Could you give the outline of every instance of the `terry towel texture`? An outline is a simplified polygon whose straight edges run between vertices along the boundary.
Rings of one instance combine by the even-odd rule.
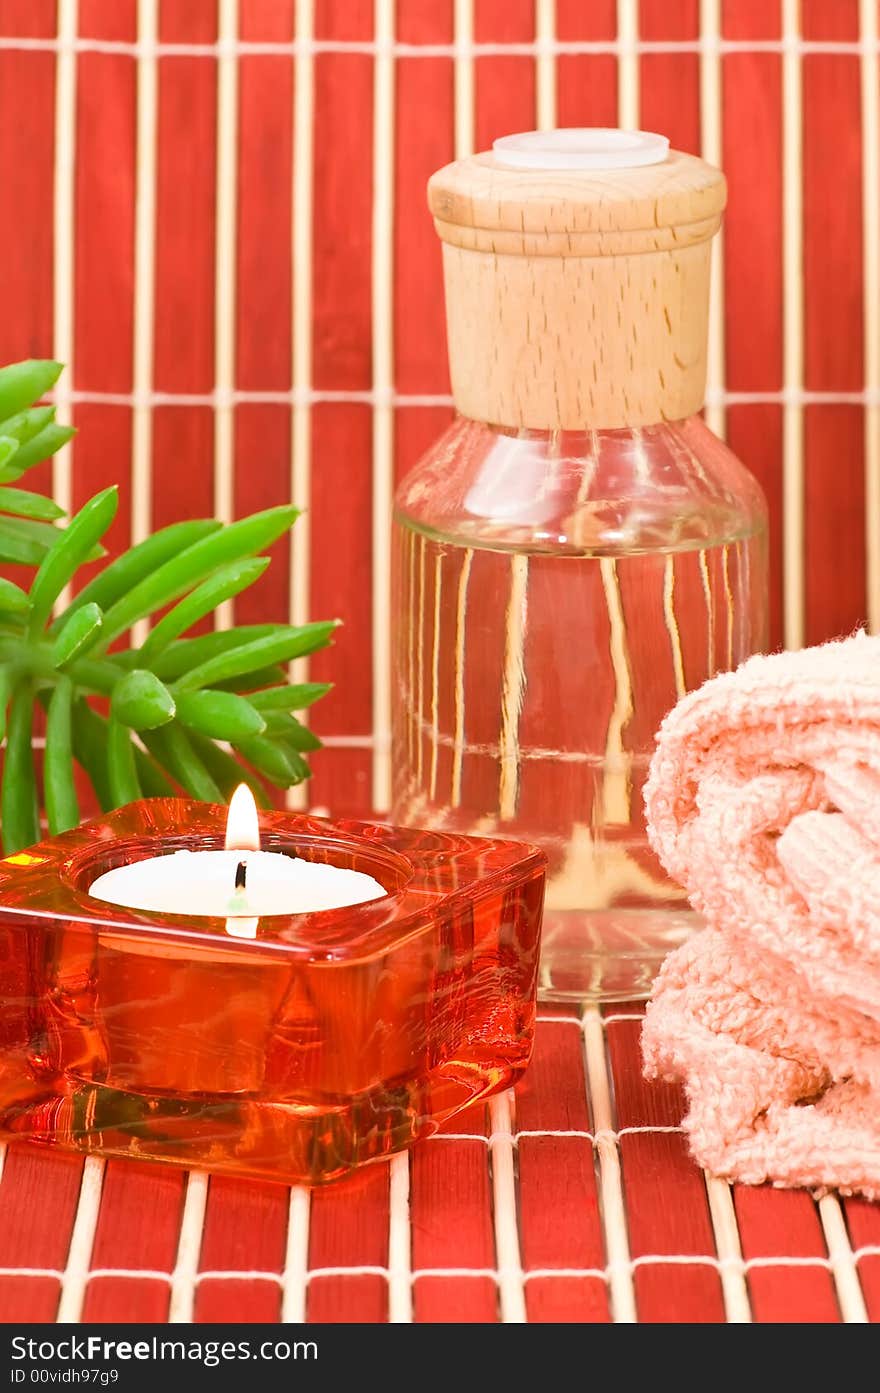
[[[642,1034],[646,1074],[683,1080],[689,1106],[685,1124],[697,1161],[717,1174],[753,1183],[830,1187],[880,1198],[880,637],[858,636],[812,649],[752,658],[734,673],[720,675],[680,701],[661,726],[645,794],[651,841],[670,874],[683,885],[708,926],[670,956],[658,977]]]

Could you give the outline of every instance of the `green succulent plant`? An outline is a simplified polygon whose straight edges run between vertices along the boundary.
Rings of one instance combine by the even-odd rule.
[[[276,507],[225,525],[214,519],[192,519],[167,526],[102,567],[58,613],[59,598],[85,563],[106,555],[100,544],[115,515],[119,498],[115,486],[96,494],[69,522],[53,500],[14,486],[29,468],[56,452],[74,432],[56,423],[52,406],[33,406],[54,384],[62,370],[59,363],[34,360],[0,368],[0,562],[35,568],[28,589],[0,577],[0,737],[6,740],[0,796],[0,831],[6,855],[38,841],[42,806],[52,835],[71,828],[80,820],[74,766],[81,766],[105,811],[143,796],[184,792],[197,799],[223,802],[243,779],[265,806],[269,800],[262,778],[283,789],[310,776],[305,756],[321,743],[295,716],[330,690],[326,683],[289,684],[283,664],[330,645],[336,621],[293,626],[266,622],[188,637],[192,626],[255,582],[270,563],[261,553],[293,526],[299,511],[293,506]],[[40,782],[33,746],[35,712],[46,712],[45,752]],[[131,627],[160,613],[142,644],[130,643]]]

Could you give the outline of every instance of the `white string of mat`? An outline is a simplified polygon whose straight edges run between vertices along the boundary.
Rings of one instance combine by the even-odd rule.
[[[699,1254],[677,1254],[658,1253],[641,1255],[631,1259],[625,1266],[633,1270],[648,1266],[696,1266],[710,1268],[719,1272],[731,1270],[747,1274],[751,1271],[784,1267],[807,1269],[813,1268],[833,1273],[834,1265],[830,1258],[819,1256],[766,1256],[747,1259]],[[604,1267],[575,1267],[514,1269],[524,1282],[540,1280],[593,1278],[607,1282],[614,1265],[610,1263]],[[194,1273],[191,1280],[195,1287],[209,1281],[264,1281],[283,1286],[286,1274],[260,1269],[206,1269]],[[323,1279],[374,1276],[390,1281],[397,1276],[389,1266],[364,1264],[308,1268],[304,1275],[307,1282]],[[500,1282],[505,1274],[503,1268],[461,1267],[425,1267],[410,1270],[407,1277],[410,1284],[425,1278],[488,1278]],[[86,1282],[111,1279],[150,1280],[173,1284],[176,1274],[158,1269],[118,1268],[91,1268],[85,1275]],[[48,1267],[0,1267],[0,1277],[64,1279],[67,1270]],[[866,1245],[851,1251],[854,1262],[880,1257],[880,1245]]]
[[[394,391],[294,389],[286,390],[254,390],[232,389],[198,393],[175,392],[154,390],[128,393],[75,389],[64,399],[73,404],[89,404],[135,408],[161,407],[226,409],[232,406],[263,405],[291,406],[329,404],[353,404],[411,409],[416,408],[453,408],[452,395],[441,393],[399,393]],[[775,391],[716,390],[707,392],[707,404],[714,405],[838,406],[880,407],[880,389],[867,389],[850,391],[814,391],[802,389],[782,389]],[[57,401],[57,392],[48,396]]]
[[[869,40],[809,40],[793,35],[775,39],[730,39],[708,36],[677,40],[658,40],[615,38],[591,41],[547,39],[530,41],[449,43],[410,43],[397,40],[362,40],[292,39],[288,41],[249,41],[240,39],[211,42],[146,42],[102,39],[84,36],[64,38],[16,36],[0,36],[0,50],[88,53],[126,56],[138,59],[158,57],[188,57],[218,59],[233,57],[351,54],[409,59],[518,57],[609,56],[624,58],[630,55],[774,54],[859,56],[877,50],[878,44]]]

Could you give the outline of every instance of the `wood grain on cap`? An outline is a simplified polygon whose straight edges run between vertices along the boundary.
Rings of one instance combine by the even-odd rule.
[[[699,410],[704,398],[711,238],[718,229],[727,191],[723,174],[695,157],[673,151],[663,164],[612,171],[510,170],[485,153],[442,168],[429,182],[429,204],[442,240],[452,385],[457,408],[469,417],[513,428],[556,429],[617,428],[685,417]]]

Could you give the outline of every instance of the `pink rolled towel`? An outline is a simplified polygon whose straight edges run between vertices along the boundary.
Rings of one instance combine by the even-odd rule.
[[[880,1196],[880,639],[863,635],[799,652],[753,657],[734,673],[719,675],[681,701],[662,724],[645,793],[650,840],[666,868],[706,918],[708,928],[670,956],[657,979],[642,1034],[646,1075],[682,1079],[690,1106],[684,1123],[697,1161],[717,1174],[752,1183],[765,1181]]]

